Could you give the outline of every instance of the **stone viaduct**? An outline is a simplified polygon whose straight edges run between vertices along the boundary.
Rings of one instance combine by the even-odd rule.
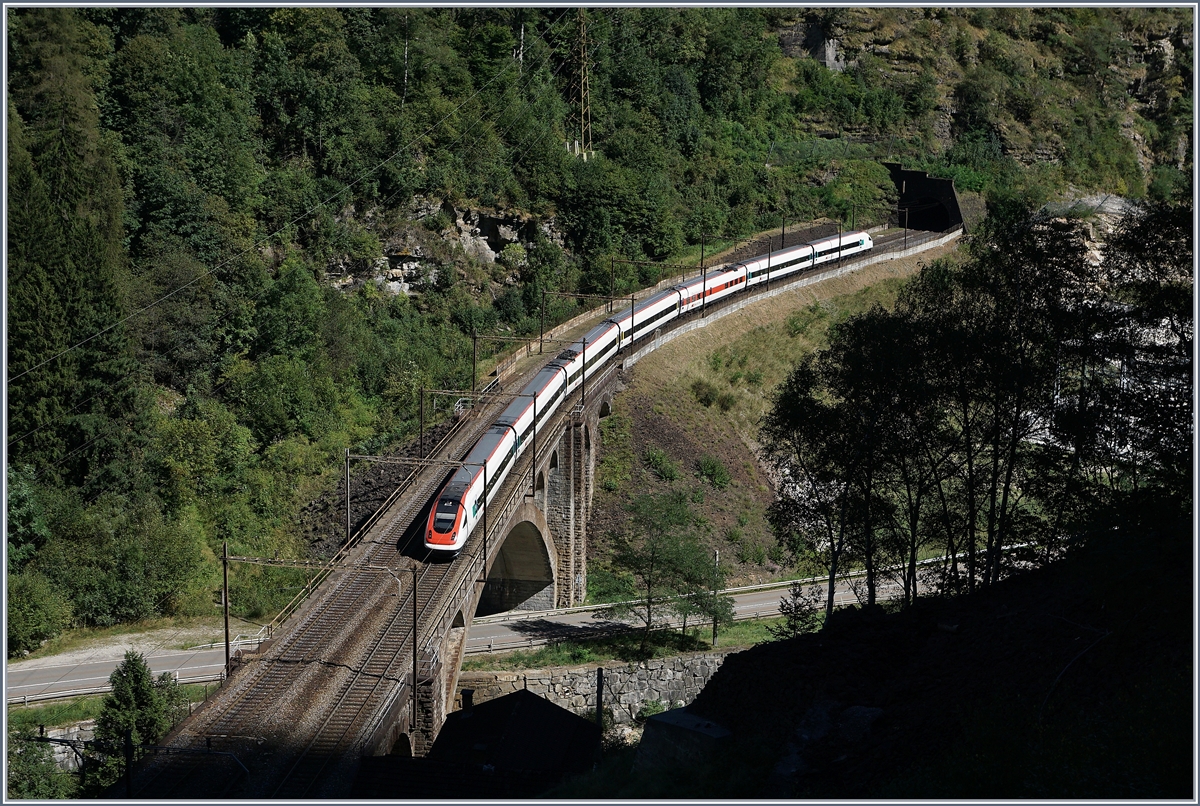
[[[587,584],[586,526],[592,500],[600,421],[611,413],[612,396],[619,388],[618,374],[621,364],[618,360],[588,381],[585,398],[578,390],[561,408],[539,437],[535,455],[528,449],[510,473],[486,516],[486,534],[481,523],[462,554],[464,573],[457,575],[462,584],[447,585],[433,614],[419,626],[419,677],[417,685],[417,713],[413,719],[411,692],[398,689],[392,705],[379,719],[363,749],[366,755],[394,752],[422,754],[430,746],[453,703],[467,629],[473,616],[516,609],[545,610],[582,604]],[[479,541],[487,565],[467,557],[475,541]]]
[[[600,429],[621,386],[620,371],[669,340],[761,300],[883,260],[912,254],[948,242],[960,234],[926,234],[897,249],[880,244],[871,254],[744,295],[672,323],[615,358],[558,406],[530,447],[512,467],[459,556],[451,560],[421,562],[422,554],[407,553],[399,568],[352,567],[381,546],[402,550],[423,527],[422,510],[439,486],[447,462],[458,462],[467,441],[502,410],[502,395],[483,403],[461,438],[434,449],[436,463],[421,470],[409,496],[396,499],[397,515],[366,527],[348,550],[348,566],[288,616],[289,626],[246,657],[239,657],[223,690],[166,738],[165,754],[138,773],[140,797],[192,797],[207,791],[262,797],[344,796],[362,755],[425,754],[453,705],[468,629],[475,615],[515,609],[543,610],[583,603],[587,582],[586,525],[590,515]],[[605,315],[594,311],[545,335],[569,339]],[[498,368],[496,381],[510,394],[520,389],[513,359]],[[389,575],[379,584],[357,584],[383,570]]]
[[[528,450],[513,470],[493,503],[483,549],[484,568],[471,561],[460,585],[449,585],[434,616],[420,626],[421,656],[415,719],[410,699],[395,698],[393,705],[380,715],[363,750],[367,755],[394,752],[424,754],[453,704],[467,630],[474,615],[517,609],[544,610],[581,604],[585,598],[587,575],[585,528],[591,508],[600,422],[611,413],[613,395],[622,389],[618,373],[669,340],[758,301],[884,260],[905,256],[949,242],[961,234],[957,232],[925,238],[908,249],[883,251],[737,299],[703,317],[692,316],[642,342],[634,353],[618,356],[562,407],[538,441],[535,460]],[[579,325],[572,321],[556,331]]]

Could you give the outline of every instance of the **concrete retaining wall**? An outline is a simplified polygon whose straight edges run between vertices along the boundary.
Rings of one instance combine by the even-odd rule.
[[[734,648],[636,663],[612,662],[579,666],[509,672],[465,671],[460,674],[455,695],[455,709],[461,708],[461,690],[473,689],[475,703],[481,703],[518,690],[526,689],[578,714],[594,713],[595,707],[597,668],[602,665],[604,669],[604,707],[611,712],[617,724],[631,722],[646,702],[659,701],[667,708],[680,707],[691,703],[721,665],[727,655],[741,650]]]

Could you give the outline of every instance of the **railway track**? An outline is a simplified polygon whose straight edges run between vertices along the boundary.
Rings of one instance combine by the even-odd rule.
[[[393,584],[382,585],[378,571],[333,571],[323,593],[300,608],[292,626],[261,657],[252,659],[230,682],[227,689],[167,740],[171,749],[227,752],[256,767],[254,791],[239,791],[239,780],[245,776],[231,758],[203,752],[153,759],[138,773],[135,792],[138,797],[228,797],[231,792],[250,797],[310,797],[329,765],[356,737],[355,725],[374,715],[371,710],[384,695],[381,686],[401,679],[394,668],[407,653],[411,629],[395,629],[396,625],[412,624],[411,566],[419,565],[417,615],[429,610],[454,564],[422,562],[420,541],[410,546],[411,528],[444,480],[446,469],[434,467],[411,473],[389,511],[367,530],[347,560],[353,564],[391,568],[402,581],[399,592]],[[503,398],[480,406],[477,415],[466,419],[429,453],[431,457],[458,459],[465,455],[503,407]]]
[[[296,611],[291,627],[233,677],[225,691],[169,739],[168,746],[191,755],[153,759],[138,773],[135,793],[138,798],[175,798],[270,797],[288,799],[336,797],[348,791],[365,734],[397,697],[412,691],[412,653],[414,607],[418,624],[437,624],[450,594],[477,571],[483,548],[479,529],[453,562],[428,562],[420,538],[423,511],[447,477],[446,467],[430,467],[412,472],[351,549],[340,555],[349,564],[389,570],[390,576],[383,585],[379,571],[349,570],[331,572],[325,588]],[[508,401],[499,397],[487,401],[447,434],[429,454],[430,458],[461,460]],[[509,509],[525,474],[512,472],[496,500]],[[879,238],[877,251],[893,250],[903,234]],[[708,308],[713,313],[741,298],[736,295]],[[243,765],[255,769],[254,781],[246,781]],[[554,420],[571,416],[571,407],[563,406]],[[512,383],[518,386],[536,371],[536,367]],[[909,234],[909,247],[919,244],[918,236]],[[415,597],[411,573],[418,567]],[[681,325],[696,318],[690,315],[672,324]],[[614,362],[602,375],[616,370]],[[424,646],[418,633],[417,651]],[[730,260],[749,257],[735,253]]]

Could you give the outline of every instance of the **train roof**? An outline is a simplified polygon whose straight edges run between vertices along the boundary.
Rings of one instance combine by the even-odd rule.
[[[540,393],[555,376],[561,373],[561,367],[553,362],[541,368],[534,377],[522,390],[522,394],[528,395]]]
[[[500,425],[514,425],[523,414],[533,403],[532,398],[528,397],[516,397],[509,404],[500,415],[495,422]]]
[[[490,427],[486,433],[481,437],[464,460],[465,464],[456,471],[445,491],[447,496],[457,498],[462,495],[470,484],[482,471],[481,463],[485,462],[493,453],[510,429],[506,426],[497,424]]]
[[[605,321],[595,327],[584,336],[584,340],[589,344],[593,343],[598,340],[615,326],[612,322]]]
[[[651,296],[642,303],[642,307],[647,307],[661,302],[675,292],[675,288],[673,287]]]

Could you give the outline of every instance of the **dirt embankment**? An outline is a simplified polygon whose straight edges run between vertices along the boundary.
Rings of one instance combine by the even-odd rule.
[[[778,546],[764,515],[773,498],[773,483],[758,457],[758,420],[770,407],[773,391],[805,353],[824,345],[828,324],[879,301],[890,305],[902,280],[936,258],[954,255],[954,243],[916,256],[874,264],[859,271],[764,300],[679,337],[645,357],[622,376],[626,389],[614,397],[613,417],[603,422],[595,500],[588,524],[590,568],[604,568],[612,535],[626,529],[629,501],[639,494],[682,488],[693,493],[694,510],[705,519],[702,535],[710,550],[718,549],[731,584],[751,584],[784,577],[791,571],[787,554]],[[661,451],[679,470],[679,479],[665,482],[652,469],[646,459],[648,449]],[[729,484],[720,490],[700,476],[700,460],[715,459],[729,473]],[[707,384],[715,397],[703,403],[696,384]],[[763,251],[760,243],[743,250],[757,255]]]

